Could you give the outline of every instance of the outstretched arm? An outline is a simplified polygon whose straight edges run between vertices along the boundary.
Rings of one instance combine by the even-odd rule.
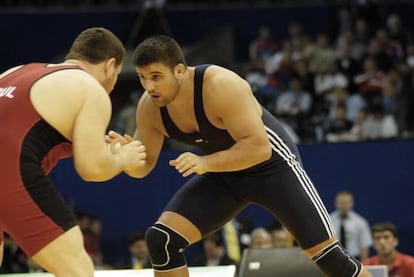
[[[104,139],[106,129],[109,122],[111,111],[111,105],[109,97],[101,86],[94,80],[89,80],[85,78],[77,83],[78,89],[83,90],[84,98],[73,124],[72,139],[73,146],[75,167],[79,175],[86,181],[104,181],[112,178],[124,170],[143,166],[145,157],[145,148],[139,141],[135,141],[122,145],[118,145],[113,149],[109,149]]]
[[[141,98],[138,104],[136,114],[136,130],[132,139],[142,142],[146,149],[146,153],[147,155],[144,166],[126,170],[125,172],[130,176],[136,178],[142,178],[148,175],[152,171],[156,164],[164,141],[164,136],[156,125],[161,121],[158,108],[155,108],[147,94],[144,94]]]

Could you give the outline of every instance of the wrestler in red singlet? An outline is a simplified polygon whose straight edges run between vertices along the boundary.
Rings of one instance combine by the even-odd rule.
[[[1,155],[0,164],[1,171],[0,180],[0,229],[7,231],[26,252],[29,256],[34,254],[48,243],[72,227],[76,225],[75,219],[52,183],[47,176],[59,159],[72,155],[72,147],[70,142],[44,120],[40,116],[32,105],[30,98],[30,90],[34,83],[44,76],[56,71],[77,68],[77,66],[61,66],[49,67],[45,64],[34,63],[26,65],[4,77],[0,81],[0,119],[1,123],[0,134],[0,151]]]

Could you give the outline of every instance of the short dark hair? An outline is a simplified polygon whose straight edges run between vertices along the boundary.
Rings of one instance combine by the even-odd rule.
[[[393,235],[394,237],[398,237],[398,233],[397,228],[393,223],[389,222],[382,222],[380,223],[376,223],[372,228],[372,234],[375,235],[373,234],[386,231],[390,231]]]
[[[220,230],[219,230],[208,236],[204,238],[204,241],[210,241],[214,243],[214,245],[219,246],[224,246],[224,240]]]
[[[138,241],[145,241],[145,233],[141,232],[136,232],[131,234],[130,234],[128,238],[128,244],[131,245]]]
[[[81,32],[74,41],[65,59],[71,59],[84,60],[93,64],[97,64],[113,58],[116,60],[116,65],[122,64],[126,56],[126,50],[119,38],[110,31],[102,27],[92,27]]]
[[[144,66],[149,64],[158,62],[162,63],[173,69],[177,64],[181,63],[187,66],[184,56],[183,52],[180,46],[175,39],[165,35],[156,35],[146,39],[137,46],[134,51],[134,64],[138,66]]]

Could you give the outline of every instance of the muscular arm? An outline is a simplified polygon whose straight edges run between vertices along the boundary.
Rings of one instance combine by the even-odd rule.
[[[110,149],[105,141],[105,134],[111,114],[111,105],[109,96],[101,85],[89,74],[81,70],[73,69],[58,71],[43,77],[33,85],[30,94],[32,103],[41,116],[60,133],[73,143],[74,164],[77,172],[86,181],[104,181],[113,177],[128,167],[142,166],[145,155],[144,146],[140,146],[140,142],[133,142]]]
[[[147,94],[145,93],[141,98],[138,104],[136,114],[136,125],[137,127],[133,139],[141,141],[145,145],[146,149],[147,156],[146,161],[144,166],[137,168],[124,171],[130,176],[136,178],[142,178],[149,174],[152,171],[156,164],[163,144],[164,139],[164,135],[157,128],[157,122],[161,121],[158,108],[156,110]]]
[[[72,139],[74,155],[75,168],[82,178],[88,181],[103,181],[109,179],[117,174],[122,170],[122,166],[120,162],[112,156],[106,144],[103,139],[103,135],[106,127],[109,121],[111,111],[110,102],[103,91],[93,97],[91,96],[85,97],[78,115],[74,123]]]
[[[235,74],[226,70],[222,72],[211,72],[216,74],[209,80],[205,89],[206,105],[206,109],[211,110],[227,130],[236,142],[233,146],[226,150],[221,151],[201,157],[205,172],[213,172],[236,171],[245,169],[267,160],[271,157],[271,148],[261,117],[261,110],[257,102],[251,92],[250,86],[245,81]]]

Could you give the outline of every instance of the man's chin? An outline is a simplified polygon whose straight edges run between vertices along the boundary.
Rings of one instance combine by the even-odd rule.
[[[166,103],[161,101],[153,101],[155,100],[152,101],[155,106],[160,107],[165,107],[166,105]]]

